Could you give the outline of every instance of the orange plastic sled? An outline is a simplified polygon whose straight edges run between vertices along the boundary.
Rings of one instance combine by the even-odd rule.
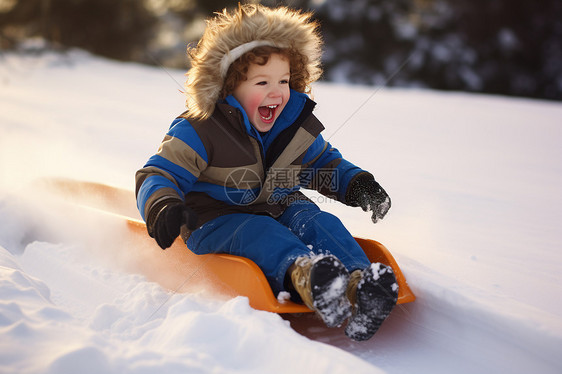
[[[278,300],[273,293],[261,269],[251,260],[238,256],[223,254],[196,255],[187,249],[184,242],[179,238],[165,251],[161,250],[153,239],[148,236],[145,225],[140,219],[132,217],[138,216],[135,206],[134,192],[103,184],[65,179],[56,179],[52,178],[39,181],[46,191],[53,192],[74,207],[86,208],[90,213],[99,215],[106,222],[113,220],[117,224],[124,224],[127,230],[122,230],[127,249],[134,251],[135,263],[131,265],[133,270],[140,272],[150,279],[175,292],[190,292],[207,289],[227,297],[246,296],[252,308],[278,313],[301,313],[312,312],[306,306],[289,301]],[[404,276],[395,260],[386,247],[374,240],[355,238],[372,262],[380,262],[393,267],[399,286],[398,304],[413,302],[415,297],[408,285]]]

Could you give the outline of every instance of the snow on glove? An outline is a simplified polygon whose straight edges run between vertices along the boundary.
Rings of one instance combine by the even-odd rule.
[[[372,219],[373,223],[376,223],[386,215],[391,206],[391,199],[383,188],[375,180],[372,174],[365,172],[356,177],[349,186],[346,195],[346,201],[348,205],[355,206],[360,206],[365,211],[372,210]]]
[[[155,239],[159,246],[163,249],[170,247],[179,234],[182,225],[187,225],[188,229],[193,230],[196,228],[197,219],[196,214],[193,210],[188,207],[181,201],[174,200],[163,204],[159,204],[153,208],[157,213],[153,220],[149,219],[147,223],[148,233]]]

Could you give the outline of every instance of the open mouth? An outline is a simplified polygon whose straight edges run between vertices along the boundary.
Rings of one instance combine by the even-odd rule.
[[[258,111],[262,120],[267,123],[269,123],[273,121],[275,114],[276,111],[279,105],[270,105],[268,106],[262,106],[258,108]]]

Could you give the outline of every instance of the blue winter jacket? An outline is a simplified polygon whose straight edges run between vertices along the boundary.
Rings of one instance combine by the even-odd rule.
[[[342,158],[340,152],[323,139],[320,134],[324,127],[312,113],[315,103],[304,94],[291,90],[290,99],[270,131],[262,135],[251,125],[245,112],[239,102],[232,95],[218,103],[212,116],[204,121],[191,120],[187,113],[174,120],[158,150],[136,174],[137,206],[143,218],[149,223],[163,203],[172,200],[182,200],[198,214],[198,226],[223,214],[238,213],[266,214],[278,218],[292,201],[306,198],[298,191],[301,187],[312,188],[344,203],[347,187],[356,176],[364,171]]]

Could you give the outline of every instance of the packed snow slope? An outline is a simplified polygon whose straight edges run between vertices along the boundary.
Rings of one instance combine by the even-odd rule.
[[[183,72],[109,61],[78,52],[64,54],[0,55],[0,373],[377,373],[562,373],[562,129],[562,104],[537,101],[455,93],[317,84],[314,88],[318,116],[326,126],[325,137],[351,161],[372,172],[393,198],[393,207],[385,220],[374,226],[365,212],[310,194],[323,208],[338,215],[354,235],[376,239],[391,249],[417,297],[417,302],[398,306],[373,339],[360,344],[346,340],[341,329],[328,330],[309,315],[284,317],[251,309],[245,298],[227,299],[204,291],[178,295],[152,283],[134,270],[135,250],[120,240],[119,229],[79,214],[69,215],[53,200],[43,197],[33,183],[40,177],[68,177],[133,189],[134,172],[153,154],[173,118],[183,111]]]

